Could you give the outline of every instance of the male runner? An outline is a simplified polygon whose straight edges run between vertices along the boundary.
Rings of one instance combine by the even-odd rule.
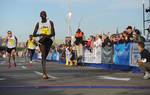
[[[10,69],[11,65],[11,61],[10,63],[11,57],[12,55],[14,66],[16,67],[15,57],[16,55],[17,39],[16,36],[13,35],[11,31],[9,31],[7,32],[6,43],[8,56],[8,60],[9,66],[8,66]]]
[[[26,43],[26,46],[28,50],[28,54],[30,58],[30,62],[29,62],[31,66],[32,62],[33,56],[35,52],[35,49],[37,45],[36,41],[31,34],[30,36],[29,34],[29,38]]]
[[[51,38],[55,36],[55,31],[53,22],[47,19],[47,15],[45,11],[43,11],[40,13],[41,21],[38,22],[35,27],[34,31],[33,36],[40,36],[40,40],[39,41],[40,45],[39,45],[41,53],[42,53],[42,60],[41,60],[43,72],[43,79],[48,79],[48,76],[46,70],[46,57],[47,57],[51,46],[53,42]]]

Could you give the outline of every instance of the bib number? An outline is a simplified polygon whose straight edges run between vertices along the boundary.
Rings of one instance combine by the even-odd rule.
[[[41,28],[41,34],[50,35],[52,33],[50,33],[48,28]]]
[[[12,39],[10,39],[10,44],[12,47],[15,43],[16,42]]]

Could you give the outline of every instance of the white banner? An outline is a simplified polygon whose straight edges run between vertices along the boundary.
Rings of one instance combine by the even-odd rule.
[[[84,55],[83,62],[88,63],[101,63],[101,48],[100,47],[98,48],[94,48],[92,52],[88,51],[90,50],[85,49],[84,51]]]

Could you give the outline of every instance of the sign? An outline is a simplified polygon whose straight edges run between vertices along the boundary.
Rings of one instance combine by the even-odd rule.
[[[107,64],[113,63],[113,55],[114,57],[113,50],[114,52],[113,47],[104,46],[106,47],[102,47],[102,52],[101,56],[102,54],[101,58],[101,62]]]
[[[84,53],[83,62],[88,63],[101,63],[101,47],[97,47],[99,48],[94,48],[92,52],[91,52],[87,49],[84,50]]]
[[[114,45],[114,62],[115,64],[124,65],[129,65],[130,61],[130,43],[124,43],[122,44],[118,44]]]

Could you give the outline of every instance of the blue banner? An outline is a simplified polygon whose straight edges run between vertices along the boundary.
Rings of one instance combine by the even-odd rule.
[[[130,43],[125,43],[123,44],[116,44],[114,47],[114,62],[115,64],[124,65],[129,65],[130,61]]]

